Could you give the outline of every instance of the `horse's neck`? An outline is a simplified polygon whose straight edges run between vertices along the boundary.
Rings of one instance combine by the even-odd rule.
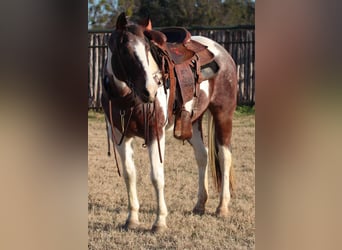
[[[128,85],[123,81],[122,81],[117,78],[116,77],[113,72],[111,62],[112,54],[110,49],[108,47],[108,55],[106,65],[106,73],[113,77],[114,82],[114,86],[115,86],[117,90],[120,95],[125,95],[127,91],[127,89],[129,89]]]
[[[152,54],[150,50],[148,53],[148,57],[149,67],[153,75],[154,74],[158,74],[156,73],[161,72],[161,69],[159,67]],[[157,76],[161,78],[161,75]]]

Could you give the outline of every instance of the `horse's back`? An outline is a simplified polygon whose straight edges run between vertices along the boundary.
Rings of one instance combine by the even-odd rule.
[[[218,65],[219,67],[219,72],[229,73],[230,76],[234,75],[237,76],[236,67],[236,65],[233,59],[226,49],[223,46],[211,39],[203,36],[192,36],[191,39],[204,45],[208,47],[206,48],[214,55],[214,59]]]
[[[204,45],[207,46],[208,50],[214,55],[216,62],[220,65],[218,66],[222,67],[227,64],[228,70],[232,70],[236,71],[236,67],[235,63],[233,59],[226,49],[221,45],[215,41],[209,38],[202,36],[192,36],[191,39]]]
[[[191,36],[191,40],[193,40],[202,44],[208,47],[209,50],[216,56],[223,54],[228,55],[229,55],[225,48],[215,41],[207,37],[201,36]]]
[[[224,106],[227,110],[231,110],[235,109],[237,93],[237,76],[236,65],[233,59],[226,49],[223,46],[209,38],[201,36],[192,36],[191,39],[204,45],[208,47],[206,48],[214,55],[214,59],[218,65],[219,69],[216,75],[211,79],[209,79],[209,84],[213,86],[210,98],[211,105],[218,106]]]

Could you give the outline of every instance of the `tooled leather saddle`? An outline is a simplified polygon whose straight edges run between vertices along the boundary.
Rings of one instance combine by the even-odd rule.
[[[191,39],[191,35],[189,31],[182,27],[171,27],[156,31],[153,30],[148,33],[147,37],[160,47],[168,56],[171,62],[177,82],[175,103],[173,112],[175,116],[174,137],[184,140],[192,138],[192,123],[191,119],[192,115],[189,111],[185,110],[184,104],[192,100],[197,97],[199,89],[199,85],[202,81],[207,80],[209,76],[205,74],[202,70],[207,65],[213,64],[216,71],[218,70],[218,66],[214,61],[214,55],[209,51],[205,45]]]

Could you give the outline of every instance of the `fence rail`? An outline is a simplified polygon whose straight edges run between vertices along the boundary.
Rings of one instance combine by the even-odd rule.
[[[254,26],[237,26],[235,27],[198,27],[188,28],[188,29],[192,35],[200,35],[205,36],[214,40],[226,48],[233,58],[237,66],[238,82],[239,87],[237,105],[254,105],[255,101],[255,30]],[[107,56],[107,44],[110,34],[109,30],[95,30],[91,31],[88,31],[88,108],[93,109],[101,109],[101,104],[100,99],[102,92],[102,75],[105,59]]]

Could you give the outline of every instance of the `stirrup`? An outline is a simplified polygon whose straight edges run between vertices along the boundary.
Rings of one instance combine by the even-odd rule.
[[[191,116],[190,112],[186,111],[187,110],[183,110],[177,115],[176,116],[174,130],[174,137],[178,139],[185,140],[190,139],[192,136],[192,125]]]

